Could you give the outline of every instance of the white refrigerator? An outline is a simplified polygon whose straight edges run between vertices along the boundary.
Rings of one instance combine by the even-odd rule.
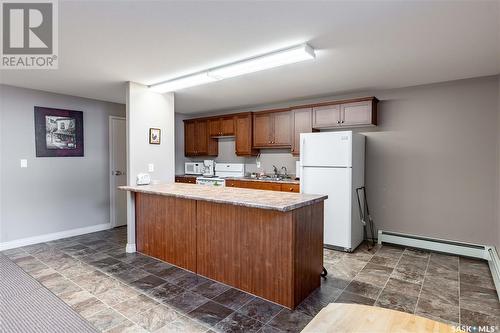
[[[300,133],[300,172],[301,192],[309,194],[327,194],[328,198],[324,204],[324,243],[325,247],[351,252],[363,241],[363,227],[359,214],[356,189],[364,185],[365,136],[351,131],[336,132]]]

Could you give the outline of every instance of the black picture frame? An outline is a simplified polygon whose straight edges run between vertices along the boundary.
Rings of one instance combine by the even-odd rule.
[[[157,128],[150,128],[149,131],[149,144],[157,144],[157,145],[161,144],[161,129]],[[156,141],[153,136],[155,131],[156,133],[157,131],[157,135],[158,139]]]
[[[83,112],[79,111],[35,106],[34,109],[35,133],[36,157],[84,157],[84,133]]]

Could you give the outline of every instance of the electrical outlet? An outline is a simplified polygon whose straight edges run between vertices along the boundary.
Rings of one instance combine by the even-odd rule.
[[[256,162],[256,167],[259,168],[261,167],[261,162],[259,161]]]
[[[27,159],[21,159],[20,162],[20,167],[23,168],[27,168],[28,164],[27,166]]]
[[[148,172],[154,172],[154,165],[155,164],[152,163],[148,164]]]

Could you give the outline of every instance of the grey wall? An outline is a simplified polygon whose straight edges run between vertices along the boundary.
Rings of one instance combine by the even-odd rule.
[[[125,116],[125,105],[111,103],[8,86],[0,85],[0,227],[0,242],[4,242],[105,223],[109,223],[108,127],[108,115]],[[35,158],[34,106],[41,106],[84,111],[84,131],[85,157]],[[20,159],[28,159],[28,168],[20,169]]]
[[[368,91],[356,94],[331,96],[316,99],[281,103],[242,110],[226,110],[221,113],[256,110],[310,102],[373,95],[379,98],[379,127],[367,129],[366,181],[371,209],[376,225],[381,229],[483,244],[500,244],[500,217],[497,208],[499,204],[500,174],[499,153],[500,137],[499,80],[497,76],[382,91]],[[183,141],[181,114],[177,120],[177,148],[181,149]],[[176,171],[183,173],[183,150],[177,153]],[[284,153],[282,163],[289,163],[291,155]]]

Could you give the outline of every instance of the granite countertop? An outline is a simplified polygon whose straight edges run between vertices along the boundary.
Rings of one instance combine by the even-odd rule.
[[[153,194],[176,197],[195,200],[199,200],[230,204],[248,207],[284,211],[290,211],[305,206],[320,202],[328,198],[327,195],[318,195],[273,191],[249,189],[229,187],[220,187],[180,183],[175,183],[171,184],[160,184],[137,186],[122,186],[118,189],[149,194]]]
[[[246,181],[267,182],[277,183],[292,184],[300,184],[300,181],[295,179],[285,179],[279,180],[268,178],[270,179],[260,179],[248,177],[221,177],[227,180]],[[203,176],[193,175],[177,175],[175,176],[182,177],[191,177],[195,178],[197,177],[201,177]]]

